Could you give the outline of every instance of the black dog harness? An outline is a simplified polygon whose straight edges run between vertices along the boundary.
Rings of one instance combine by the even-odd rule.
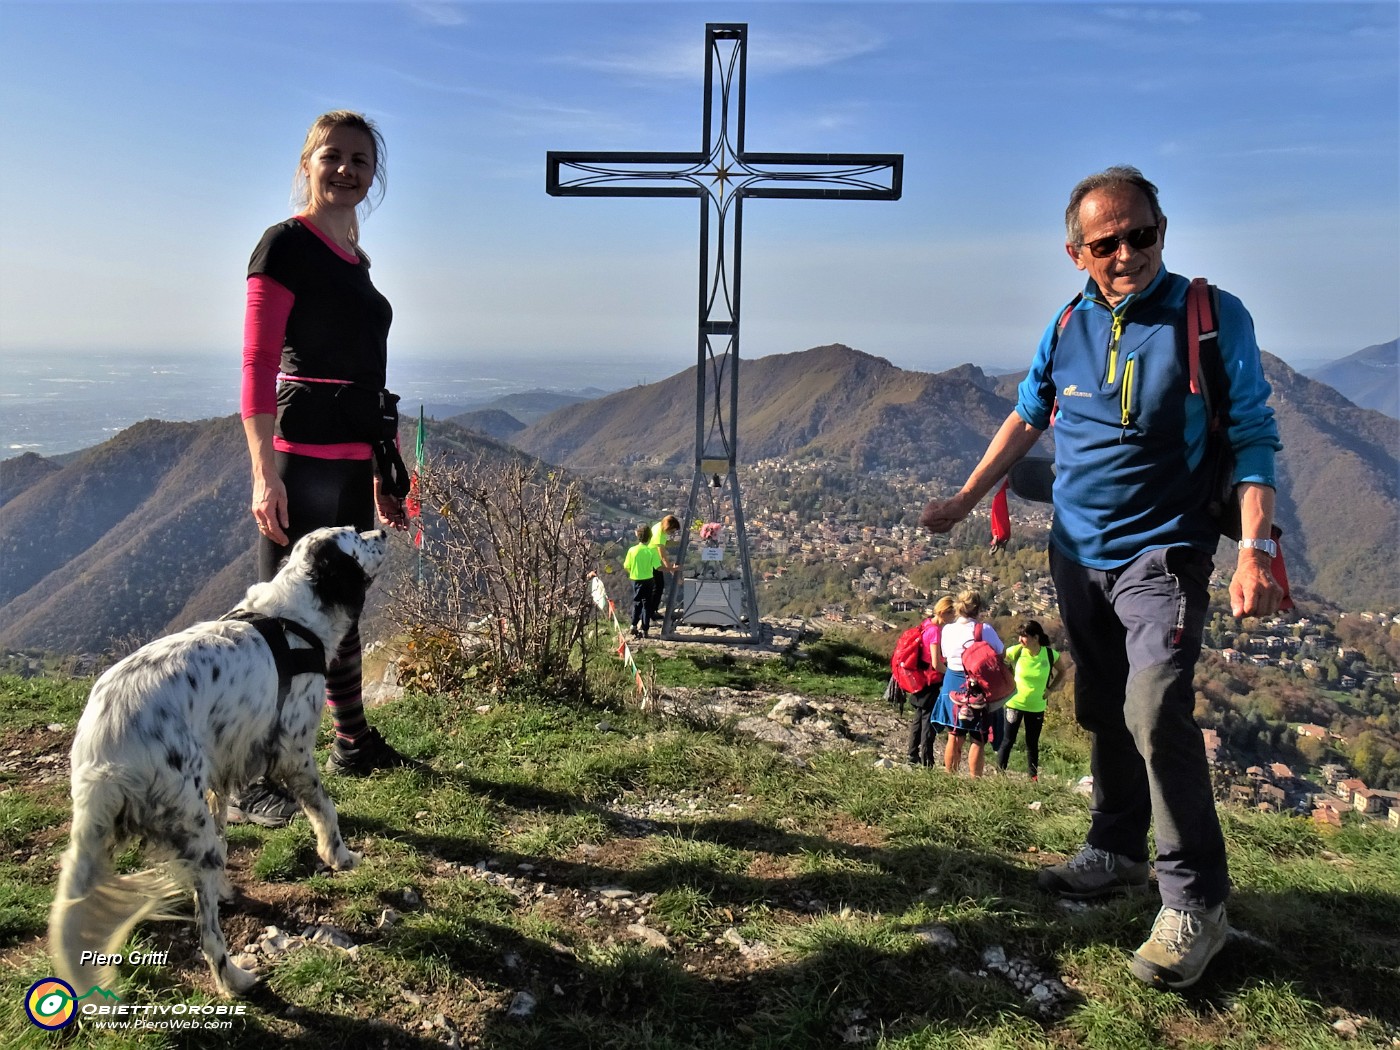
[[[293,621],[284,618],[264,616],[243,610],[233,610],[219,619],[246,622],[257,630],[271,651],[278,674],[277,716],[274,726],[280,724],[284,704],[289,694],[292,680],[296,675],[307,674],[325,675],[327,669],[326,656],[323,644],[309,629]],[[309,649],[291,649],[286,637],[288,631],[309,644]]]

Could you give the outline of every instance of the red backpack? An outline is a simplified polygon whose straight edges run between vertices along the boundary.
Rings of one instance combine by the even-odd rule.
[[[923,642],[923,634],[930,621],[924,621],[905,630],[897,639],[891,659],[891,673],[895,681],[902,690],[911,694],[920,692],[941,680],[941,676],[936,673],[928,660],[926,647]]]
[[[1001,655],[982,639],[983,623],[974,624],[972,641],[966,644],[962,651],[962,663],[970,685],[977,687],[968,691],[983,696],[987,707],[992,710],[999,708],[1015,693],[1016,687],[1013,673],[1004,663]]]

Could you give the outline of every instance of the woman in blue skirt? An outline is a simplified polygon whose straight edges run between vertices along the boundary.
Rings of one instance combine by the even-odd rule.
[[[931,723],[948,728],[948,737],[944,758],[944,769],[953,774],[960,768],[964,739],[970,739],[968,762],[970,777],[982,777],[988,717],[985,708],[973,709],[957,705],[952,694],[963,693],[967,680],[962,661],[962,649],[973,641],[982,607],[980,594],[969,590],[958,595],[954,603],[955,621],[942,628],[935,668],[944,670],[943,685],[930,717]],[[981,638],[995,651],[1002,654],[1005,647],[990,624],[982,623]]]

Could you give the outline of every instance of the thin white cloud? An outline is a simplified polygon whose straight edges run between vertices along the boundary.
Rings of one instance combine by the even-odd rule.
[[[786,32],[763,31],[748,37],[750,68],[760,68],[768,74],[823,68],[879,51],[885,44],[885,38],[873,30],[860,25],[843,24]],[[607,53],[574,53],[558,59],[561,64],[617,75],[646,79],[698,80],[703,76],[705,56],[699,39],[688,31],[683,40],[678,37],[659,43],[634,42]]]
[[[885,37],[866,27],[848,24],[787,34],[763,34],[749,37],[753,63],[761,63],[765,71],[777,73],[826,67],[880,51],[885,43]]]
[[[449,28],[467,24],[471,20],[462,5],[441,0],[407,0],[406,6],[416,19],[435,27]]]
[[[1191,25],[1203,21],[1203,15],[1198,11],[1180,7],[1165,8],[1155,7],[1111,7],[1101,9],[1100,13],[1105,17],[1117,20],[1137,23]]]
[[[698,79],[703,72],[702,51],[694,39],[651,45],[635,44],[607,53],[575,53],[558,59],[559,64],[610,74],[643,79]]]
[[[457,80],[430,76],[387,65],[369,66],[377,75],[394,78],[421,92],[472,99],[486,112],[495,114],[499,119],[499,126],[513,135],[525,135],[543,132],[584,132],[612,136],[635,134],[643,130],[634,124],[600,112],[494,88],[484,88],[467,79]]]

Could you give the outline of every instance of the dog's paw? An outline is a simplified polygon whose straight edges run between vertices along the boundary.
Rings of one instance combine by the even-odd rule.
[[[363,858],[362,854],[347,849],[343,851],[343,855],[336,858],[332,865],[333,869],[337,871],[347,871],[353,869],[359,865]]]
[[[230,960],[225,963],[222,974],[216,977],[220,992],[226,997],[237,998],[246,997],[263,979],[255,972],[239,967]]]

